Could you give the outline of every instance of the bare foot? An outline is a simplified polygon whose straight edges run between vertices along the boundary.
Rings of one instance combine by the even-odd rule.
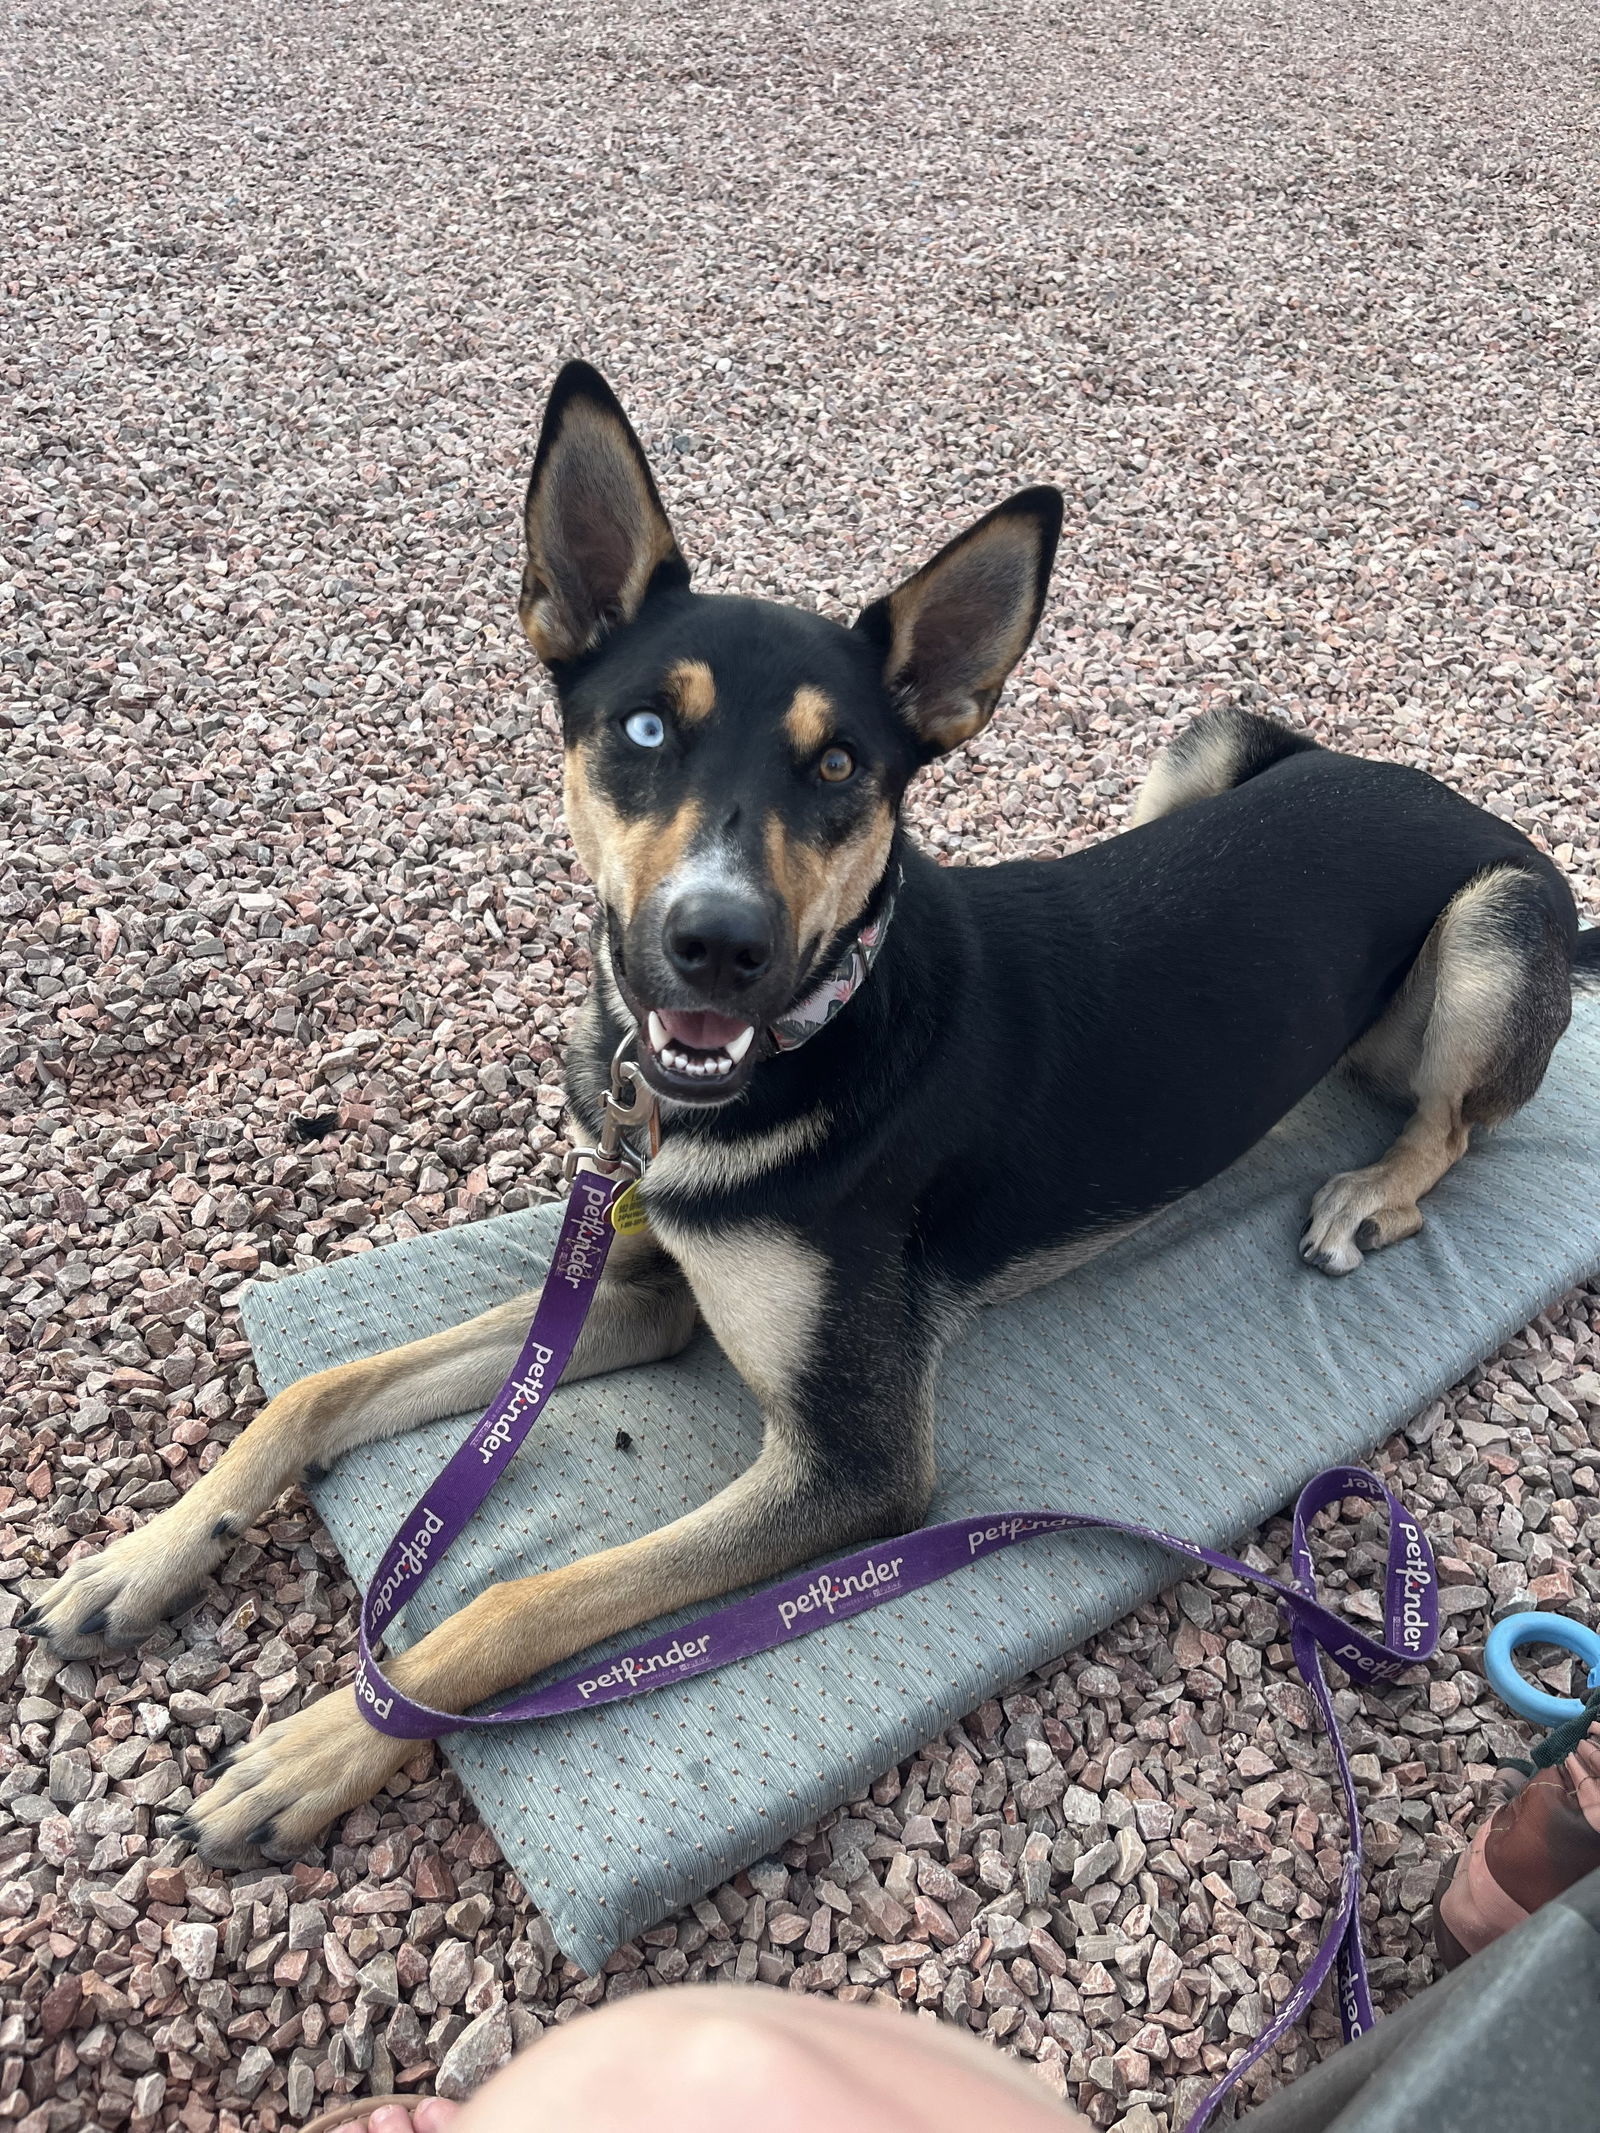
[[[428,2098],[409,2108],[386,2103],[365,2119],[353,2119],[348,2122],[349,2133],[444,2133],[456,2123],[462,2108],[459,2104],[439,2098]]]

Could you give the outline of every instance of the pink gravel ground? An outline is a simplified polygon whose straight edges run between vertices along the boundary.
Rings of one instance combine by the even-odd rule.
[[[1599,918],[1595,314],[1600,36],[1587,8],[1424,4],[1360,22],[1322,0],[1212,12],[1194,0],[664,9],[451,8],[29,0],[13,15],[1,559],[0,1307],[6,1340],[0,1496],[0,2122],[38,2133],[92,2126],[279,2129],[350,2088],[469,2088],[516,2042],[621,1992],[711,1974],[898,2001],[986,2032],[1103,2125],[1159,2133],[1272,2012],[1315,1938],[1342,1840],[1326,1769],[1271,1611],[1235,1592],[1185,1585],[890,1772],[839,1816],[582,1976],[561,1961],[452,1780],[426,1759],[292,1873],[204,1871],[167,1830],[218,1749],[350,1667],[354,1596],[314,1518],[294,1499],[242,1544],[200,1607],[138,1656],[53,1670],[8,1626],[55,1568],[172,1500],[259,1403],[233,1304],[245,1280],[526,1203],[554,1183],[562,1029],[585,987],[588,893],[561,831],[551,710],[515,629],[516,509],[541,396],[562,356],[587,353],[624,391],[705,586],[775,592],[846,614],[1013,484],[1059,480],[1069,524],[1048,619],[988,735],[922,782],[915,822],[954,863],[1069,850],[1118,828],[1153,749],[1207,703],[1270,704],[1331,742],[1427,766],[1539,837]],[[1451,1664],[1349,1708],[1373,1848],[1365,1906],[1386,2001],[1427,1982],[1426,1905],[1514,1734],[1475,1669],[1491,1615],[1533,1594],[1591,1621],[1599,1585],[1600,1342],[1592,1288],[1572,1295],[1379,1455],[1445,1555]],[[1018,1794],[1055,1763],[1071,1780],[1042,1853]],[[1330,2047],[1323,2009],[1256,2082],[1258,2092]],[[1354,1516],[1332,1538],[1335,1566],[1370,1582],[1375,1538]],[[943,1840],[958,1792],[976,1809],[969,1850]]]

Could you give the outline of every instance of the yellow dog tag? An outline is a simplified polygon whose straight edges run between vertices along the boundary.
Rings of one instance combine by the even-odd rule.
[[[610,1220],[615,1231],[621,1235],[634,1235],[648,1227],[648,1217],[642,1203],[638,1182],[634,1181],[611,1203]]]

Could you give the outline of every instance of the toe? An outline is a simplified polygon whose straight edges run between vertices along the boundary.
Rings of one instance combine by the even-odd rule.
[[[1355,1240],[1364,1250],[1378,1250],[1404,1240],[1416,1234],[1423,1227],[1423,1218],[1417,1206],[1400,1204],[1380,1207],[1360,1224],[1355,1233]]]
[[[1363,1254],[1352,1244],[1335,1239],[1315,1240],[1309,1234],[1302,1242],[1300,1256],[1310,1266],[1326,1275],[1337,1278],[1349,1275],[1361,1267]]]

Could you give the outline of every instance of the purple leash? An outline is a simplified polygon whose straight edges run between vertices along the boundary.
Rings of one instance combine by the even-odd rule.
[[[550,1269],[519,1359],[485,1414],[413,1508],[379,1564],[362,1606],[355,1690],[364,1717],[386,1736],[419,1740],[571,1713],[661,1688],[766,1651],[937,1581],[970,1563],[1049,1532],[1104,1530],[1152,1543],[1202,1566],[1222,1570],[1273,1595],[1287,1617],[1295,1661],[1322,1714],[1334,1750],[1350,1833],[1338,1897],[1320,1945],[1283,2009],[1189,2119],[1183,2133],[1197,2133],[1230,2089],[1300,2019],[1331,1968],[1337,1966],[1339,2010],[1346,2042],[1375,2025],[1359,1926],[1361,1835],[1359,1803],[1321,1660],[1326,1653],[1358,1682],[1384,1681],[1433,1654],[1439,1637],[1436,1575],[1428,1539],[1403,1505],[1367,1469],[1335,1466],[1318,1474],[1302,1489],[1293,1513],[1291,1584],[1252,1569],[1235,1558],[1138,1523],[1050,1510],[987,1512],[926,1527],[789,1578],[679,1629],[523,1695],[484,1715],[462,1715],[434,1710],[407,1697],[386,1678],[372,1654],[386,1627],[438,1566],[525,1439],[573,1353],[595,1293],[633,1179],[580,1171],[574,1179]],[[1386,1506],[1390,1517],[1382,1640],[1356,1628],[1318,1601],[1308,1531],[1319,1510],[1352,1495]],[[614,1134],[600,1152],[616,1159]]]

